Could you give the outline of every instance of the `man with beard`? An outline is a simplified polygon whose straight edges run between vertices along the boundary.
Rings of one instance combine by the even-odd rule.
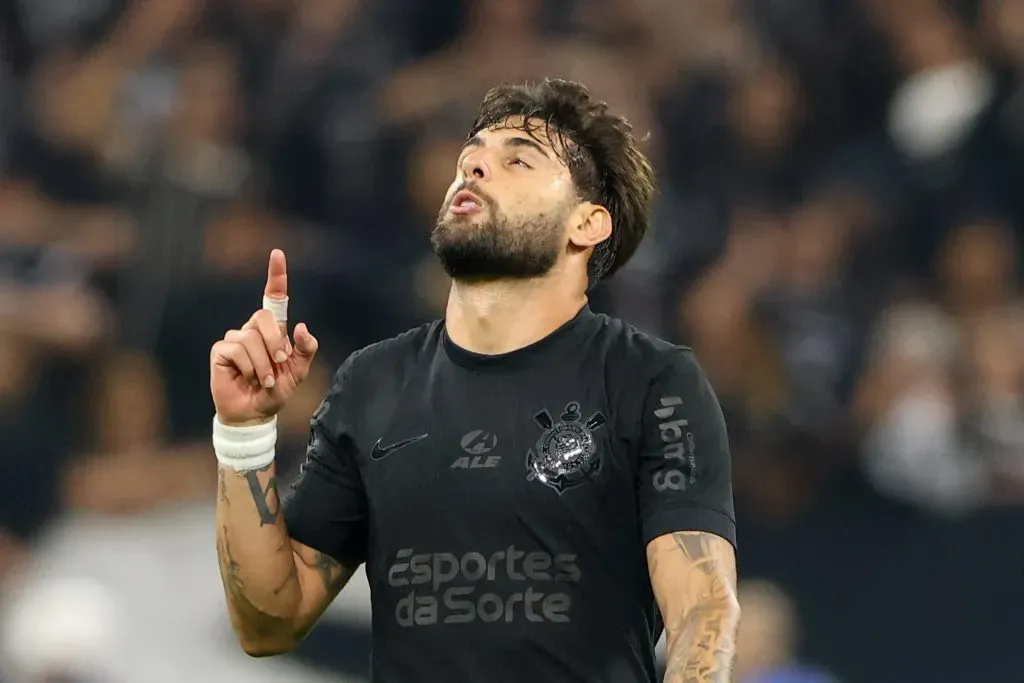
[[[318,343],[302,323],[288,337],[285,254],[272,252],[263,309],[212,347],[211,387],[216,410],[213,439],[219,463],[218,551],[231,619],[245,651],[255,656],[287,652],[307,633],[359,564],[365,562],[372,596],[372,680],[389,683],[535,681],[649,682],[657,679],[654,646],[664,628],[668,643],[667,682],[728,681],[739,614],[736,597],[735,530],[727,433],[717,399],[690,351],[646,336],[621,321],[589,311],[586,292],[629,260],[646,230],[654,176],[625,122],[576,83],[548,79],[538,84],[495,88],[487,95],[462,151],[431,242],[453,282],[445,318],[358,351],[344,362],[312,423],[307,460],[289,498],[279,503],[274,463],[275,417],[309,368]]]

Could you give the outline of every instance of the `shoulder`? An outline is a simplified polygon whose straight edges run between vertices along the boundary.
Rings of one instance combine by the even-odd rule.
[[[389,376],[396,376],[433,354],[441,340],[442,321],[432,321],[392,337],[373,343],[350,354],[336,371],[336,386],[342,382],[348,385],[361,383],[370,380],[379,382]]]
[[[613,368],[620,368],[632,381],[650,384],[666,373],[702,374],[693,349],[687,346],[672,343],[645,332],[624,320],[599,313],[595,337],[606,363]]]
[[[346,362],[361,369],[372,368],[377,370],[380,364],[389,365],[394,363],[415,362],[425,355],[434,351],[441,338],[442,321],[435,320],[392,337],[376,342],[354,352]]]

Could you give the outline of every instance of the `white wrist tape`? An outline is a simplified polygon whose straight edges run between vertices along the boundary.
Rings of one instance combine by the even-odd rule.
[[[263,309],[270,310],[273,314],[277,322],[282,323],[287,322],[288,314],[288,304],[289,300],[287,296],[282,298],[272,298],[265,296],[263,298]]]
[[[267,467],[274,461],[277,436],[277,420],[276,416],[269,422],[262,424],[242,427],[225,425],[215,416],[213,422],[212,440],[216,456],[221,465],[242,473]]]

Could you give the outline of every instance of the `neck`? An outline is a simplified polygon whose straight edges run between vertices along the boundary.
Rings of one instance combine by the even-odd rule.
[[[546,337],[573,318],[587,302],[587,296],[565,278],[552,279],[540,278],[535,280],[476,283],[453,282],[447,306],[445,324],[448,335],[455,344],[471,352],[489,355],[496,355],[521,349]]]

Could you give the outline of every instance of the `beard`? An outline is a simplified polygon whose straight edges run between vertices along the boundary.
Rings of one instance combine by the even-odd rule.
[[[495,201],[475,188],[466,187],[480,198],[484,205],[484,214],[458,215],[449,212],[447,202],[442,208],[431,236],[431,245],[447,274],[458,282],[485,282],[509,279],[534,279],[548,274],[556,265],[561,250],[564,224],[573,207],[564,205],[553,212],[540,213],[513,220],[500,209]]]

